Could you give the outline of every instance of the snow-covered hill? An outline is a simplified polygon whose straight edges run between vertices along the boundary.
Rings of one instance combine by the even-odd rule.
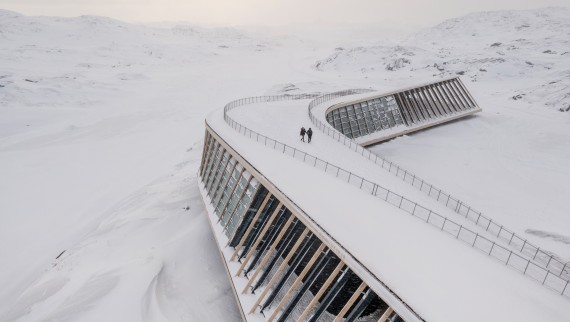
[[[418,32],[397,45],[383,44],[338,50],[327,58],[316,62],[315,69],[343,73],[361,73],[362,77],[391,79],[408,78],[411,74],[415,78],[442,77],[460,75],[471,81],[496,81],[511,82],[512,86],[498,95],[502,99],[520,100],[539,105],[545,105],[561,111],[570,111],[570,8],[549,8],[540,10],[524,11],[504,11],[475,13],[459,18],[448,20],[438,25]]]
[[[282,68],[293,56],[289,53],[272,53],[273,40],[227,28],[211,29],[185,25],[161,29],[130,24],[102,17],[85,16],[73,18],[31,17],[0,10],[0,256],[3,260],[0,266],[0,321],[86,321],[235,320],[239,317],[197,193],[195,174],[200,161],[204,118],[212,110],[237,97],[266,90],[268,84],[280,83],[290,68]],[[264,72],[273,69],[274,75]]]
[[[31,17],[0,9],[0,259],[0,321],[234,321],[240,318],[204,216],[195,181],[201,154],[205,115],[236,98],[263,94],[331,91],[353,87],[396,88],[461,72],[484,111],[475,118],[393,141],[379,147],[385,155],[484,211],[489,216],[508,210],[537,218],[533,226],[514,227],[531,235],[538,244],[546,239],[561,256],[568,256],[567,207],[559,198],[567,193],[570,126],[567,113],[556,112],[569,106],[568,9],[546,9],[534,11],[475,14],[449,21],[397,43],[364,43],[359,48],[321,47],[295,37],[262,35],[233,28],[207,28],[185,24],[163,29],[131,24],[102,17],[85,16],[73,18]],[[501,204],[483,192],[491,186],[510,192]],[[290,127],[295,130],[310,121],[303,119]],[[539,211],[556,214],[542,221]],[[517,217],[504,218],[508,225]],[[510,176],[500,177],[506,167]]]

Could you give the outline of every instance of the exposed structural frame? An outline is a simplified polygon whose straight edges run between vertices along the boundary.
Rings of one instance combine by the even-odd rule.
[[[482,111],[459,77],[448,79],[387,93],[376,94],[355,100],[334,105],[328,108],[325,112],[326,121],[337,130],[349,138],[358,140],[361,145],[365,146],[374,144],[391,139],[395,137],[417,131],[476,113]]]
[[[244,284],[242,289],[234,288],[237,299],[245,311],[243,316],[247,320],[250,314],[263,313],[267,321],[279,321],[303,319],[314,321],[327,314],[333,321],[352,321],[364,316],[375,316],[374,321],[386,321],[390,319],[397,321],[423,321],[417,314],[370,272],[276,187],[246,161],[206,124],[206,137],[202,162],[200,167],[201,189],[212,217],[218,220],[210,220],[230,276],[234,282],[232,286]],[[251,300],[252,296],[243,294],[253,294],[255,303],[245,303],[244,298]],[[235,223],[228,225],[229,220]]]

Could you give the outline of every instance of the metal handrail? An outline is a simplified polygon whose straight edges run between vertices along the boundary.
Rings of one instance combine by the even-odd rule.
[[[457,213],[464,216],[478,226],[491,234],[496,235],[496,238],[502,240],[513,249],[515,249],[520,253],[530,257],[536,262],[543,265],[543,267],[552,271],[565,280],[570,280],[570,262],[565,263],[555,257],[555,254],[536,246],[524,238],[518,235],[493,219],[485,216],[479,211],[459,199],[454,197],[424,180],[407,170],[379,155],[363,147],[354,140],[347,137],[333,127],[324,123],[312,112],[313,108],[327,101],[343,96],[364,93],[371,91],[363,89],[354,89],[336,92],[324,95],[313,100],[309,103],[308,112],[309,117],[315,126],[330,137],[335,139],[374,163],[379,165],[384,169],[400,178],[440,202]]]
[[[479,250],[530,277],[550,289],[561,294],[565,297],[570,298],[570,291],[569,282],[551,271],[536,264],[530,260],[461,225],[448,218],[420,205],[373,182],[317,157],[257,132],[236,121],[229,116],[228,112],[236,107],[248,104],[288,100],[297,100],[315,98],[315,94],[298,95],[266,96],[245,98],[230,102],[224,108],[224,121],[239,133],[269,147],[309,164],[341,179],[346,180],[349,184],[353,185],[426,222]]]

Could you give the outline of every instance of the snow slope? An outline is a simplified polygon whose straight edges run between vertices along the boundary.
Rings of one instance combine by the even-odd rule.
[[[467,85],[485,111],[476,117],[392,141],[377,147],[381,153],[419,175],[479,208],[487,215],[507,214],[499,221],[528,233],[537,243],[570,259],[568,209],[563,200],[568,190],[568,114],[557,111],[567,105],[569,59],[563,48],[568,47],[568,9],[547,9],[534,11],[473,14],[441,25],[399,43],[398,47],[365,44],[355,49],[320,47],[293,37],[272,37],[230,28],[211,29],[185,25],[168,28],[152,28],[89,15],[75,18],[28,17],[9,11],[0,11],[0,256],[4,259],[0,269],[0,321],[68,320],[89,321],[236,320],[239,316],[199,201],[195,175],[200,159],[205,115],[233,99],[267,93],[329,91],[357,87],[387,89],[408,86],[463,71]],[[516,217],[521,214],[536,224],[517,228]],[[523,38],[528,39],[515,50],[506,50]],[[510,15],[509,22],[500,25],[502,15]],[[524,20],[530,27],[518,28]]]
[[[528,11],[505,11],[476,13],[447,21],[409,36],[397,46],[367,46],[338,50],[327,58],[316,62],[314,67],[324,73],[365,77],[366,83],[359,81],[355,87],[366,87],[371,84],[377,89],[387,91],[459,74],[484,111],[476,116],[399,138],[371,148],[376,152],[431,183],[458,197],[494,220],[514,229],[533,242],[556,254],[565,262],[570,261],[570,207],[566,200],[570,178],[567,162],[570,158],[570,119],[567,113],[560,113],[570,107],[570,8],[548,8]]]
[[[277,52],[269,40],[228,29],[208,29],[180,26],[170,29],[147,28],[100,17],[87,16],[74,18],[28,17],[6,11],[0,11],[0,222],[0,256],[4,259],[0,269],[0,321],[77,320],[157,321],[164,320],[236,320],[238,315],[221,262],[197,197],[196,172],[200,160],[205,117],[208,112],[239,96],[266,90],[268,85],[294,79],[289,64],[293,59],[313,60],[320,54],[311,52],[308,59],[295,50]]]
[[[509,83],[509,86],[500,86],[494,94],[500,100],[511,99],[538,105],[546,105],[552,108],[565,111],[570,111],[570,19],[570,8],[548,8],[539,10],[523,11],[504,11],[473,13],[463,17],[452,19],[414,34],[396,45],[386,44],[379,42],[378,44],[338,50],[325,59],[317,61],[314,65],[316,69],[331,72],[360,75],[374,80],[381,79],[388,83],[401,79],[409,83],[413,79],[428,80],[433,77],[444,77],[463,75],[464,81]]]

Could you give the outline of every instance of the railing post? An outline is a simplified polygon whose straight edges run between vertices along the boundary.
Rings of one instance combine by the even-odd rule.
[[[533,259],[534,261],[540,249],[538,246],[537,249],[534,256],[533,255]]]
[[[505,265],[509,265],[508,264],[512,254],[514,253],[511,251],[509,251],[509,255]]]
[[[526,274],[526,272],[530,263],[530,259],[529,261],[528,259],[527,264],[523,273],[524,274]]]

